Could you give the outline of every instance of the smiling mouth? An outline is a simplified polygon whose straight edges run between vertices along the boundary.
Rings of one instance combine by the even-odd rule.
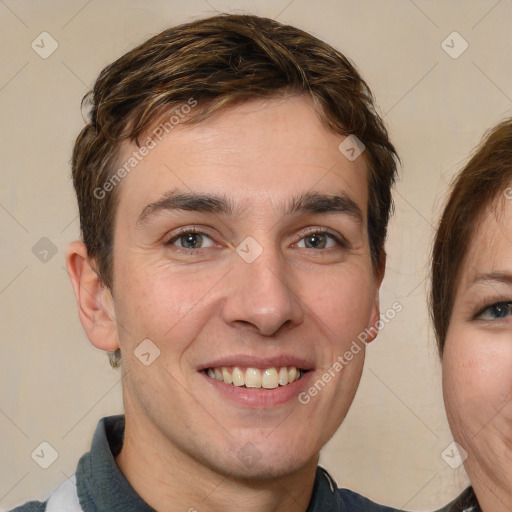
[[[272,389],[290,384],[302,378],[307,371],[290,365],[290,367],[271,367],[263,369],[249,367],[245,368],[235,367],[208,368],[203,371],[209,378],[237,387]]]

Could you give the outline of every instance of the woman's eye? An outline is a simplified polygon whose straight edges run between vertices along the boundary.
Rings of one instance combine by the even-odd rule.
[[[330,234],[326,232],[315,232],[307,235],[302,238],[298,245],[300,247],[310,248],[317,249],[326,249],[334,247],[337,245],[343,245],[335,236]]]
[[[190,231],[188,232],[184,232],[174,237],[167,242],[166,241],[166,245],[176,245],[181,248],[186,249],[202,249],[213,245],[213,241],[207,234],[196,232]]]
[[[486,320],[490,320],[501,319],[511,315],[512,313],[512,302],[501,302],[488,307],[481,312],[477,317],[479,319]]]

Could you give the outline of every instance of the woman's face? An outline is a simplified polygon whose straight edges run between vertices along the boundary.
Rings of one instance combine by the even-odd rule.
[[[469,454],[464,465],[484,511],[512,510],[512,201],[506,200],[487,212],[470,241],[457,289],[443,356],[443,382],[444,398],[449,422],[454,438]]]

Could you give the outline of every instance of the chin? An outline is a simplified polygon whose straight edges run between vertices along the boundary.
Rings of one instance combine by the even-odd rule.
[[[295,473],[303,468],[309,463],[313,463],[316,456],[305,458],[303,460],[296,457],[292,458],[282,458],[278,461],[269,461],[263,462],[264,456],[260,460],[250,461],[237,459],[221,467],[213,468],[218,473],[223,474],[229,478],[243,481],[260,482],[284,478]]]
[[[311,465],[315,467],[318,460],[318,454],[315,450],[317,446],[295,445],[285,446],[283,441],[271,442],[265,438],[255,439],[251,442],[239,437],[234,443],[230,443],[222,448],[218,447],[213,450],[204,446],[202,450],[194,452],[202,465],[208,467],[214,472],[227,478],[241,481],[248,480],[255,482],[262,482],[286,477],[297,472],[306,466]]]

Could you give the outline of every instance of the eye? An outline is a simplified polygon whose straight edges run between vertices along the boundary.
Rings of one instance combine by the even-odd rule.
[[[213,240],[207,235],[203,233],[192,230],[186,230],[181,232],[166,242],[165,245],[175,245],[180,248],[189,250],[194,249],[202,249],[213,246]]]
[[[477,315],[476,319],[487,320],[493,320],[506,318],[512,314],[512,302],[500,302],[487,307]]]
[[[301,240],[296,246],[303,248],[316,249],[328,249],[333,247],[340,246],[345,247],[346,245],[337,237],[331,234],[326,231],[314,231],[304,236]]]

